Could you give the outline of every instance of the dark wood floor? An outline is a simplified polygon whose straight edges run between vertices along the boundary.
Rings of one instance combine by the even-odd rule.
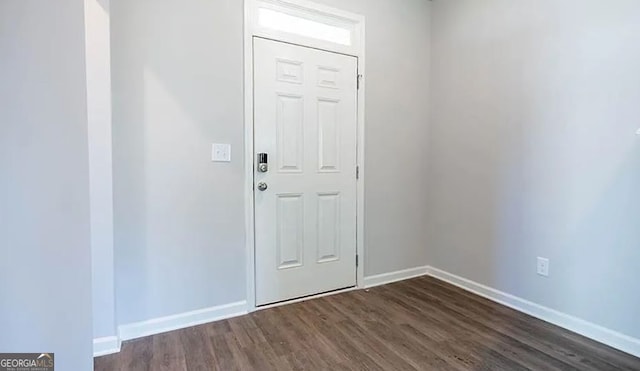
[[[120,353],[95,359],[95,370],[399,370],[621,370],[640,370],[640,359],[631,356],[497,304],[432,278],[424,277],[366,290],[355,291],[260,311],[245,316],[126,342]]]

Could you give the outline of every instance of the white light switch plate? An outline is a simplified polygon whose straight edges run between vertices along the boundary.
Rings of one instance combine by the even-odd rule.
[[[214,143],[212,146],[212,161],[217,162],[231,162],[231,144],[218,144]]]
[[[537,271],[538,275],[544,276],[547,277],[549,276],[549,268],[550,264],[549,259],[541,257],[537,257]]]

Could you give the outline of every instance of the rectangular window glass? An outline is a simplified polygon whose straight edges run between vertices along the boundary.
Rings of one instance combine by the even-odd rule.
[[[276,11],[271,9],[261,8],[259,11],[259,24],[264,27],[276,30],[322,40],[343,45],[351,45],[351,30],[323,23],[300,17]]]

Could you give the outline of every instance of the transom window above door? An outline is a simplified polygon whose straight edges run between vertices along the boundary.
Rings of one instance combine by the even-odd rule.
[[[246,8],[247,24],[254,29],[249,32],[256,36],[327,50],[355,56],[360,55],[363,45],[363,18],[360,16],[326,7],[320,4],[313,4],[300,0],[245,0]]]
[[[282,12],[270,9],[260,8],[258,12],[258,22],[260,26],[276,30],[335,43],[343,45],[351,45],[352,30],[319,22],[299,16],[292,15]]]

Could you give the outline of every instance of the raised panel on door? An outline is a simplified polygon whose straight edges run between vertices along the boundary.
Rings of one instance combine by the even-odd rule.
[[[276,66],[277,80],[279,81],[292,83],[297,84],[303,84],[303,63],[299,61],[295,61],[282,59],[276,59]]]
[[[335,172],[339,171],[340,141],[339,121],[338,118],[340,101],[336,99],[319,98],[317,102],[318,108],[318,146],[319,150],[318,155],[318,169],[322,172]]]
[[[318,203],[317,216],[318,225],[317,234],[317,263],[325,263],[340,260],[340,192],[333,192],[331,193],[319,193],[317,196]]]
[[[277,269],[288,269],[303,266],[304,229],[303,194],[283,194],[277,195],[276,218],[276,239]]]
[[[277,161],[278,171],[283,172],[303,172],[303,167],[304,146],[303,129],[303,96],[279,93],[277,96],[276,138],[277,136]]]
[[[356,88],[357,60],[353,57],[263,39],[254,38],[254,154],[267,153],[270,169],[266,172],[255,171],[256,189],[254,195],[256,304],[261,305],[353,286],[356,284],[356,181],[355,177],[357,117]]]

